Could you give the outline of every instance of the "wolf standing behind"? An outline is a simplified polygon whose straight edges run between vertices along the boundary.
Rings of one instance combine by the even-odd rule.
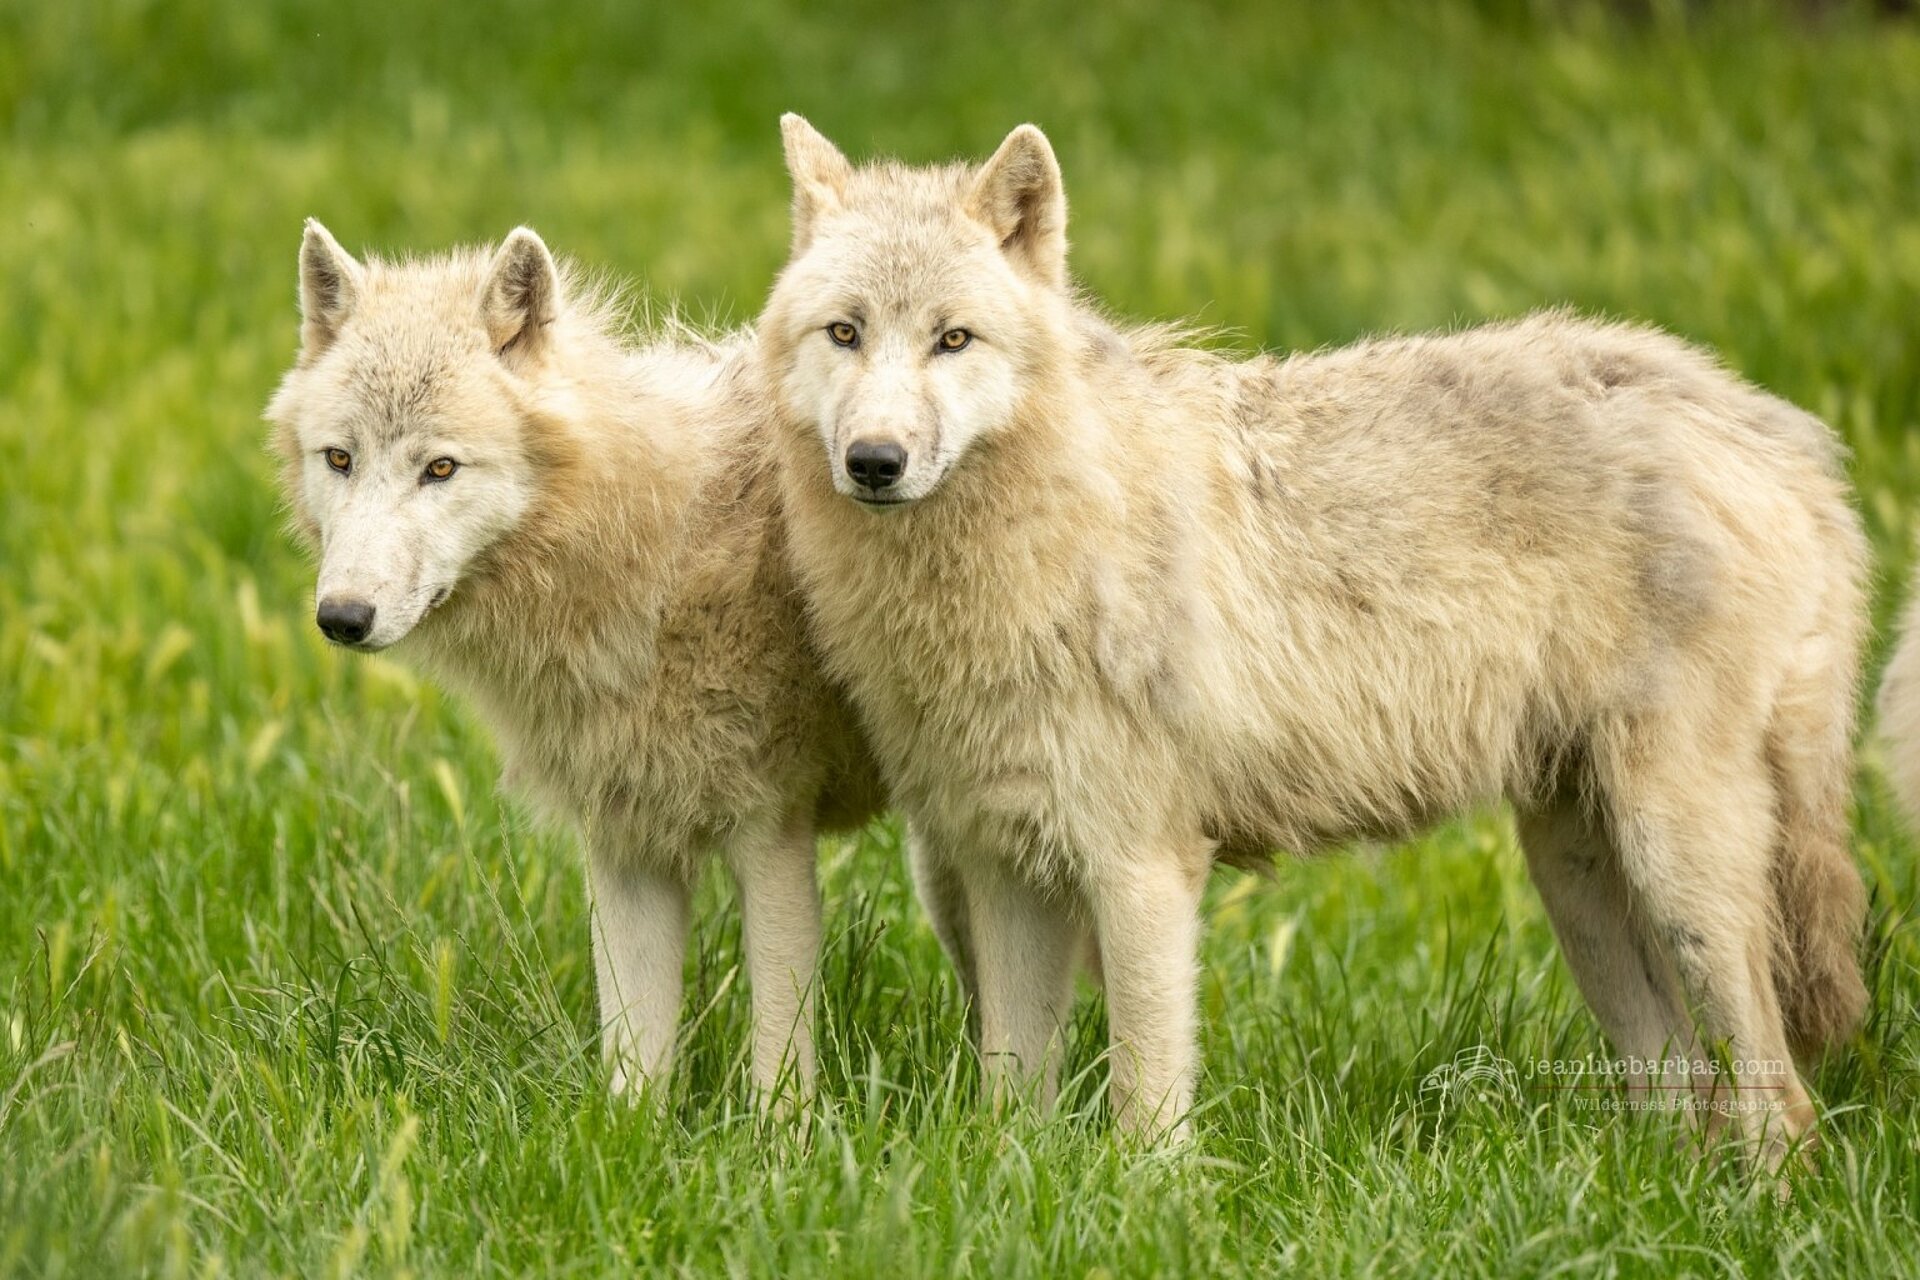
[[[1909,585],[1911,593],[1903,609],[1894,649],[1887,662],[1878,696],[1879,738],[1885,754],[1888,777],[1897,801],[1908,822],[1920,828],[1920,591]]]
[[[1116,329],[1079,301],[1067,282],[1064,187],[1049,143],[1024,125],[982,166],[855,168],[803,120],[783,122],[795,192],[792,255],[758,324],[792,549],[830,669],[853,693],[894,796],[913,822],[941,930],[971,973],[988,1063],[1051,1087],[1083,931],[1095,933],[1109,1005],[1115,1109],[1121,1123],[1152,1133],[1183,1124],[1194,1089],[1200,891],[1211,864],[1406,832],[1503,794],[1515,804],[1528,863],[1581,989],[1619,1051],[1653,1062],[1727,1043],[1738,1067],[1743,1131],[1773,1160],[1814,1118],[1791,1059],[1848,1033],[1866,999],[1854,951],[1864,903],[1846,845],[1851,721],[1861,634],[1864,541],[1827,428],[1662,334],[1552,314],[1449,336],[1372,342],[1324,355],[1233,360],[1190,349],[1162,331]]]
[[[268,408],[297,528],[320,553],[316,623],[331,640],[365,652],[393,647],[472,700],[506,756],[507,780],[586,835],[603,1040],[616,1093],[665,1073],[676,1037],[691,888],[709,852],[719,851],[738,884],[754,1010],[753,1079],[763,1092],[775,1086],[788,1054],[802,1090],[811,1087],[813,981],[821,924],[815,873],[816,825],[864,821],[877,795],[859,735],[817,669],[786,563],[760,416],[743,390],[744,346],[664,341],[635,351],[620,341],[612,308],[562,273],[539,238],[522,227],[498,249],[401,264],[354,261],[317,222],[309,222],[299,260],[304,350]]]

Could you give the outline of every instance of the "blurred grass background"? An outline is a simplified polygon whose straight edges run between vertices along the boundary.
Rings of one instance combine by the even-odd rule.
[[[1668,1121],[1524,1100],[1437,1113],[1418,1093],[1425,1073],[1477,1043],[1516,1060],[1599,1052],[1499,813],[1455,824],[1409,848],[1283,868],[1275,884],[1219,877],[1204,975],[1209,1073],[1198,1158],[1133,1154],[1107,1136],[1097,1105],[1098,1010],[1077,1024],[1078,1099],[1057,1122],[981,1122],[952,985],[909,897],[891,828],[828,851],[827,1098],[808,1130],[758,1125],[745,1105],[736,931],[709,885],[688,1012],[698,1020],[665,1118],[601,1103],[582,888],[573,851],[494,793],[495,758],[470,717],[395,665],[327,651],[309,625],[310,573],[282,532],[258,411],[295,350],[294,260],[302,217],[318,215],[355,251],[427,252],[531,222],[554,246],[722,323],[750,319],[786,246],[777,114],[799,109],[854,155],[982,156],[1019,120],[1046,127],[1066,167],[1078,275],[1123,314],[1201,317],[1249,346],[1309,347],[1568,304],[1657,323],[1720,350],[1734,368],[1825,416],[1845,435],[1880,558],[1882,620],[1903,582],[1920,457],[1920,37],[1914,18],[1841,5],[1268,4],[734,5],[257,3],[0,0],[0,1274],[595,1274],[641,1266],[778,1273],[1059,1275],[1311,1271],[1658,1274],[1920,1269],[1912,859],[1866,755],[1855,851],[1875,884],[1875,1018],[1857,1049],[1818,1074],[1831,1145],[1793,1200],[1678,1149]]]

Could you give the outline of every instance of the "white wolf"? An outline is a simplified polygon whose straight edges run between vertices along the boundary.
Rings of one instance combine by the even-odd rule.
[[[1730,1046],[1745,1099],[1778,1106],[1739,1108],[1772,1160],[1813,1121],[1788,1045],[1809,1051],[1849,1032],[1866,999],[1855,953],[1864,901],[1846,830],[1865,545],[1830,431],[1663,334],[1554,314],[1446,336],[1377,341],[1323,355],[1235,360],[1187,348],[1166,331],[1115,329],[1068,287],[1063,182],[1045,136],[1024,125],[982,166],[855,168],[803,120],[783,123],[795,193],[792,255],[758,323],[792,551],[830,670],[851,690],[893,794],[919,833],[924,883],[975,984],[988,1060],[1049,1079],[1083,930],[1094,931],[1109,1003],[1116,1116],[1138,1130],[1183,1129],[1193,1090],[1199,895],[1210,864],[1402,833],[1503,795],[1515,804],[1529,866],[1581,989],[1620,1051],[1650,1062]]]
[[[1878,736],[1885,753],[1888,777],[1901,812],[1909,822],[1920,826],[1920,589],[1911,594],[1902,611],[1896,641],[1884,671],[1878,695]]]
[[[464,252],[415,263],[357,262],[316,222],[309,222],[299,258],[304,350],[268,407],[297,528],[320,553],[316,622],[329,639],[366,652],[392,647],[471,699],[503,748],[509,782],[583,831],[588,851],[603,1039],[617,1092],[666,1072],[676,1034],[691,886],[708,853],[718,851],[738,882],[754,1008],[753,1080],[764,1091],[775,1087],[788,1052],[801,1089],[812,1081],[812,987],[821,922],[815,875],[816,825],[863,821],[877,798],[863,745],[815,663],[786,563],[761,417],[741,375],[747,347],[667,340],[636,351],[618,339],[612,308],[561,270],[534,232],[517,229],[496,252]]]

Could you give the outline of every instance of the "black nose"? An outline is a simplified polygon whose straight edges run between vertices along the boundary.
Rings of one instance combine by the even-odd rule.
[[[375,615],[375,608],[367,602],[351,599],[328,598],[319,602],[316,613],[317,625],[326,637],[338,643],[354,644],[364,641],[370,633]]]
[[[907,450],[893,442],[858,441],[847,449],[845,464],[848,475],[861,487],[877,492],[886,489],[898,481],[904,473],[908,458]]]

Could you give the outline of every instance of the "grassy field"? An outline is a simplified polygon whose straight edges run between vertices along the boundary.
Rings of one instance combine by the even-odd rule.
[[[556,246],[720,321],[751,318],[786,242],[776,115],[798,108],[855,154],[981,155],[1024,118],[1048,128],[1067,170],[1079,275],[1126,315],[1201,317],[1249,346],[1308,347],[1567,304],[1668,325],[1843,431],[1880,558],[1879,617],[1904,579],[1920,449],[1920,26],[1864,14],[1655,4],[1635,18],[1553,3],[1428,7],[1101,4],[779,7],[741,0],[721,10],[489,0],[431,11],[364,0],[52,4],[0,3],[0,1136],[0,1275],[585,1275],[651,1268],[784,1274],[1061,1276],[1232,1273],[1912,1274],[1920,1265],[1915,859],[1865,755],[1854,851],[1874,886],[1873,1019],[1855,1048],[1816,1074],[1830,1146],[1790,1199],[1677,1147],[1672,1118],[1590,1113],[1537,1090],[1442,1105],[1419,1088],[1429,1071],[1479,1044],[1515,1062],[1600,1053],[1499,812],[1415,842],[1215,884],[1203,984],[1207,1078],[1193,1152],[1130,1152],[1103,1124],[1094,1001],[1076,1024],[1077,1085],[1058,1119],[982,1120],[953,984],[909,894],[891,827],[823,852],[829,904],[822,1104],[806,1127],[757,1122],[743,1086],[744,997],[722,885],[707,885],[689,999],[693,1028],[667,1116],[608,1107],[597,1057],[582,882],[573,850],[496,792],[493,751],[466,712],[392,664],[328,651],[309,622],[310,575],[281,529],[258,410],[295,349],[294,264],[301,217],[321,215],[351,249],[427,250],[532,223]]]

